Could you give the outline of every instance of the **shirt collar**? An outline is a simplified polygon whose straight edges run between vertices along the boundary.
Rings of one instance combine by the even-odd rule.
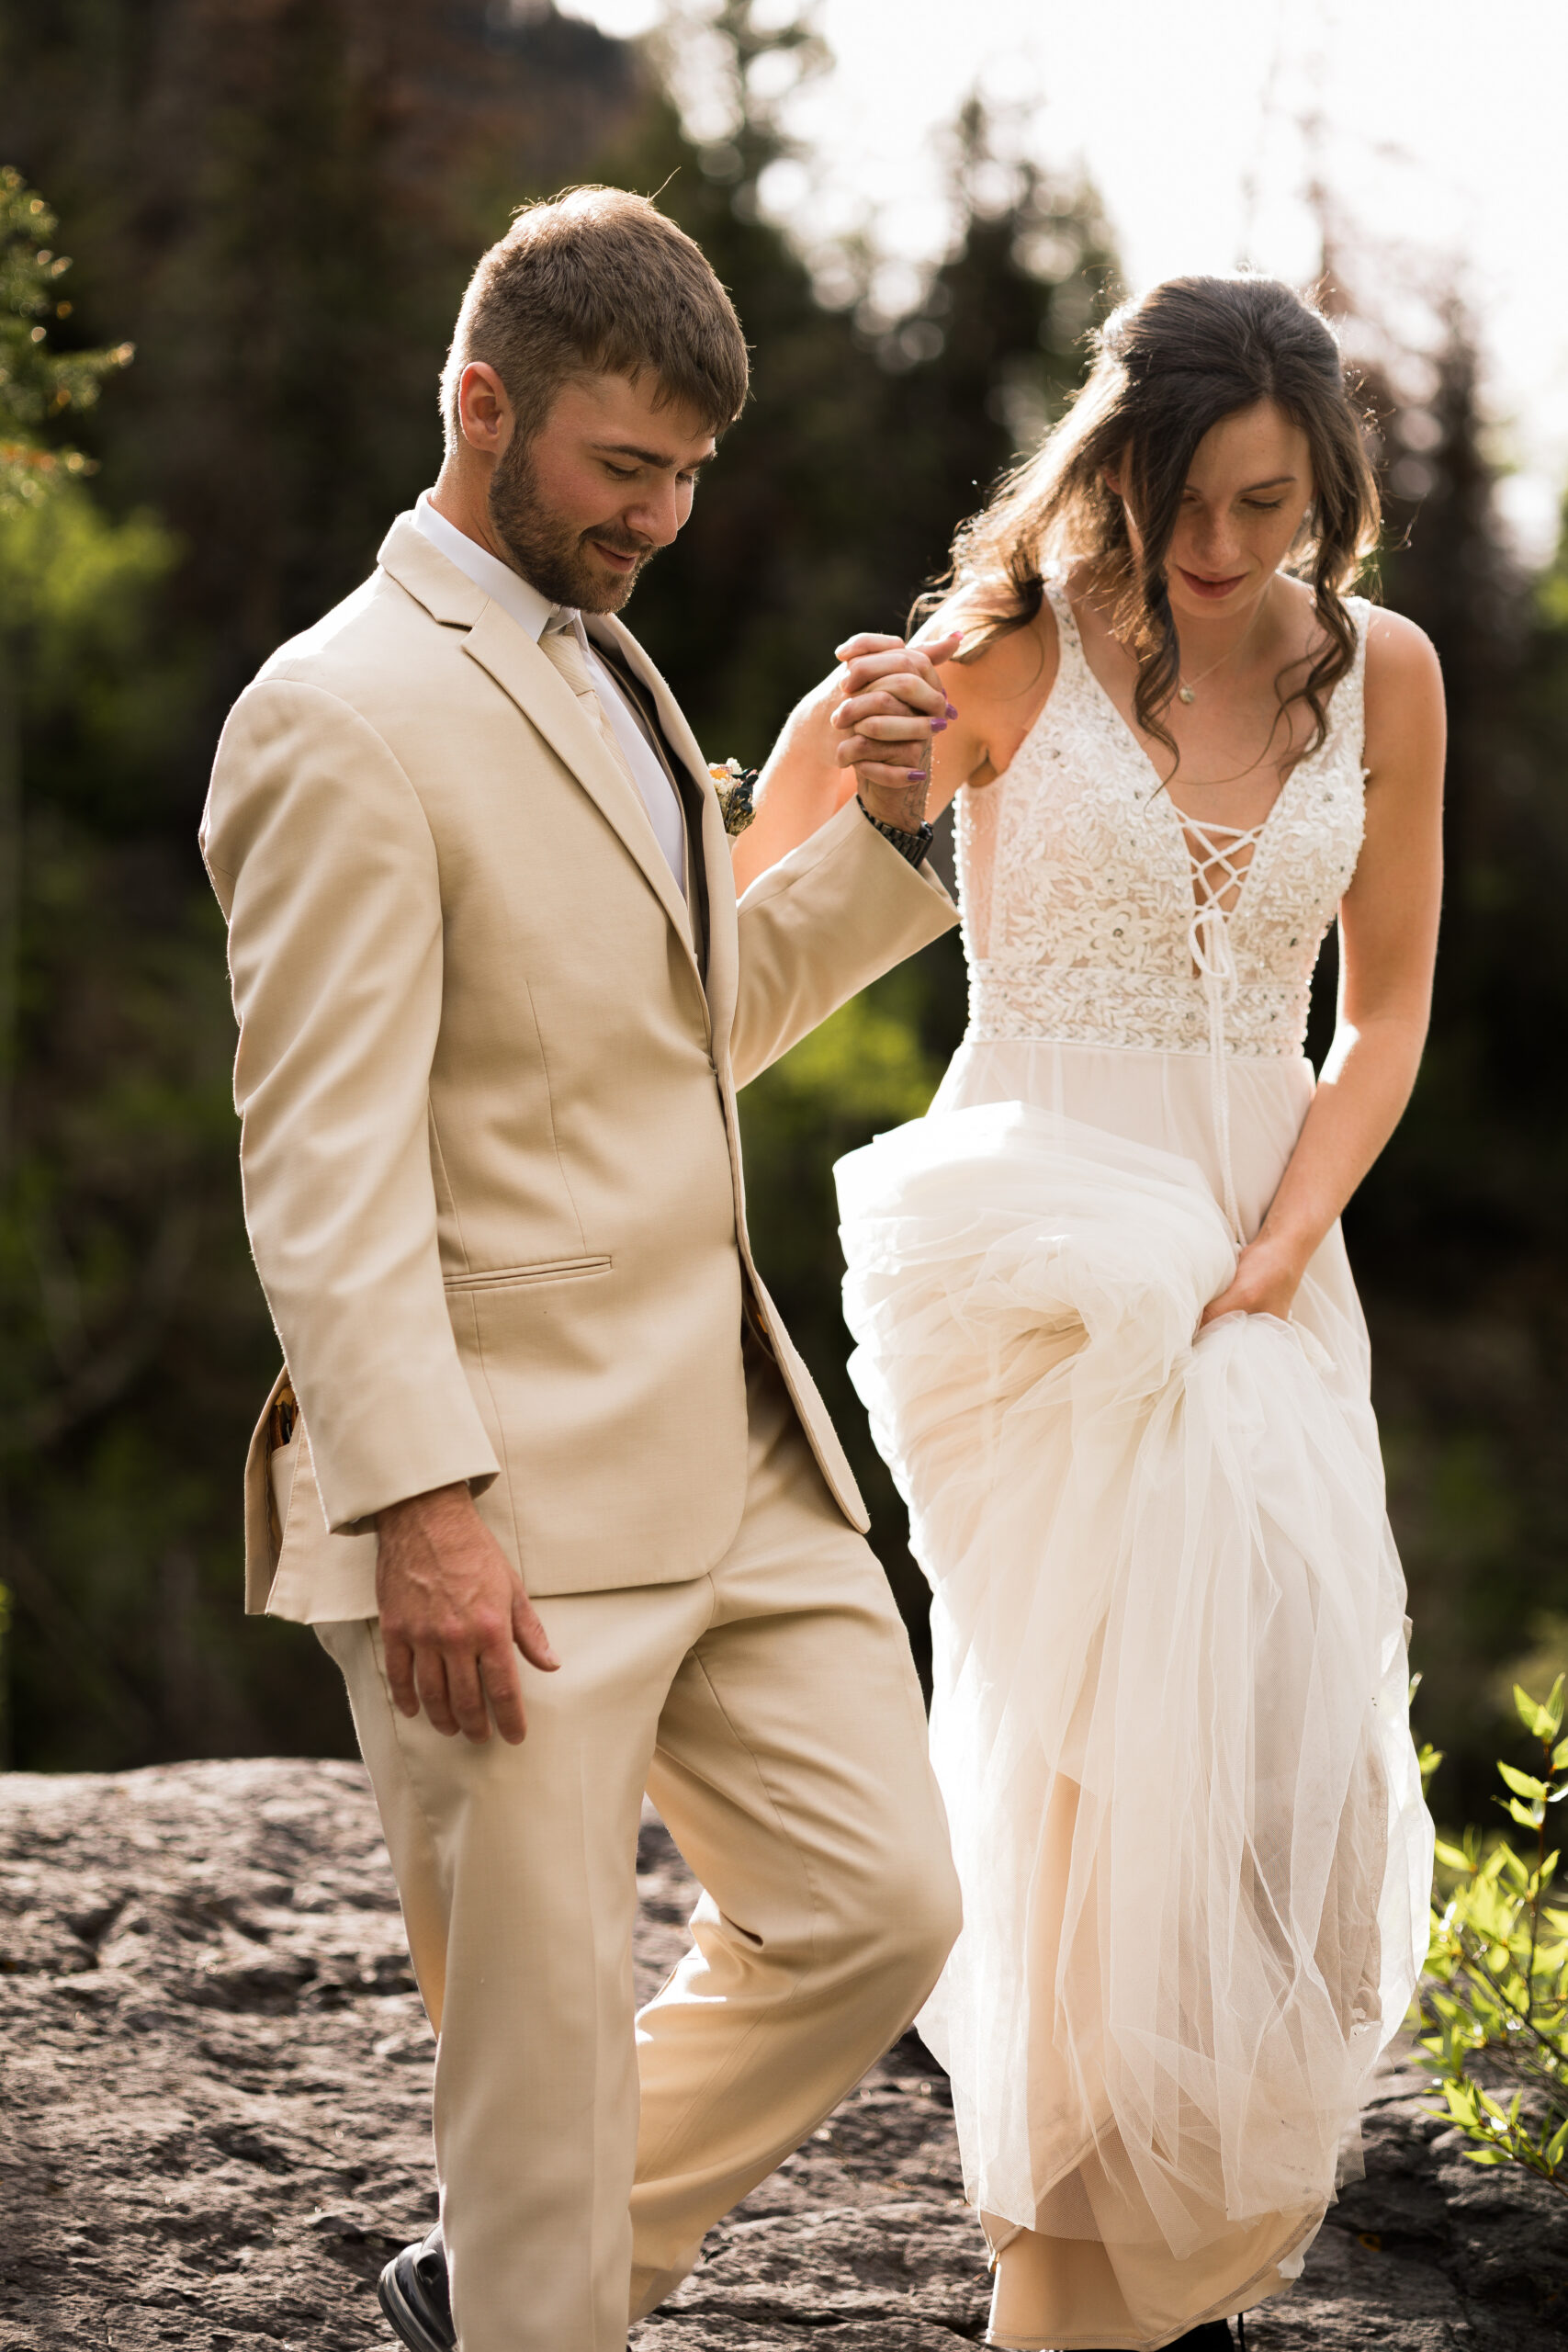
[[[573,627],[580,637],[584,635],[577,610],[555,605],[524,577],[461,531],[433,507],[427,492],[420,494],[412,514],[415,526],[432,545],[516,621],[536,643],[550,626]]]

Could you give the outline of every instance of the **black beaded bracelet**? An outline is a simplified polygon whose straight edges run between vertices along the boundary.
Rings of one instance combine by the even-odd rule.
[[[919,867],[925,861],[934,837],[934,828],[929,823],[923,823],[916,830],[904,830],[886,822],[875,816],[857,794],[857,804],[866,820],[895,847],[911,866]]]

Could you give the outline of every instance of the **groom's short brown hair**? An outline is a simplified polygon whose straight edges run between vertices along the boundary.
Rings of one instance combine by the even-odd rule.
[[[655,374],[665,399],[693,408],[716,434],[732,423],[745,402],[749,374],[746,345],[733,305],[697,244],[646,198],[615,187],[582,187],[520,209],[506,235],[480,258],[463,301],[442,379],[442,407],[449,448],[459,435],[458,390],[463,368],[478,360],[494,367],[513,401],[525,439],[537,431],[565,382],[580,373]]]

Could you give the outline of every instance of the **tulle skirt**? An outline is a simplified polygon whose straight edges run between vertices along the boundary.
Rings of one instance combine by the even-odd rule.
[[[1056,2247],[1038,2328],[1012,2341],[1151,2346],[1277,2288],[1319,2222],[1348,2152],[1371,2067],[1405,2012],[1425,1948],[1431,1838],[1409,1733],[1404,1584],[1388,1529],[1359,1313],[1337,1235],[1290,1321],[1233,1316],[1196,1335],[1201,1308],[1229,1280],[1235,1250],[1200,1159],[1025,1101],[943,1108],[839,1163],[853,1375],[909,1510],[914,1551],[933,1588],[933,1748],[964,1892],[964,1930],[919,2027],[951,2075],[967,2190],[996,2245],[1022,2230]],[[1303,1099],[1277,1116],[1286,1157]]]

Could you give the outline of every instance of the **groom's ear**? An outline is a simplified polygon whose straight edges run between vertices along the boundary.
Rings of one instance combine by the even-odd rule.
[[[471,361],[463,368],[458,385],[458,419],[464,441],[476,451],[495,460],[502,458],[516,429],[516,412],[497,370],[486,362]]]

